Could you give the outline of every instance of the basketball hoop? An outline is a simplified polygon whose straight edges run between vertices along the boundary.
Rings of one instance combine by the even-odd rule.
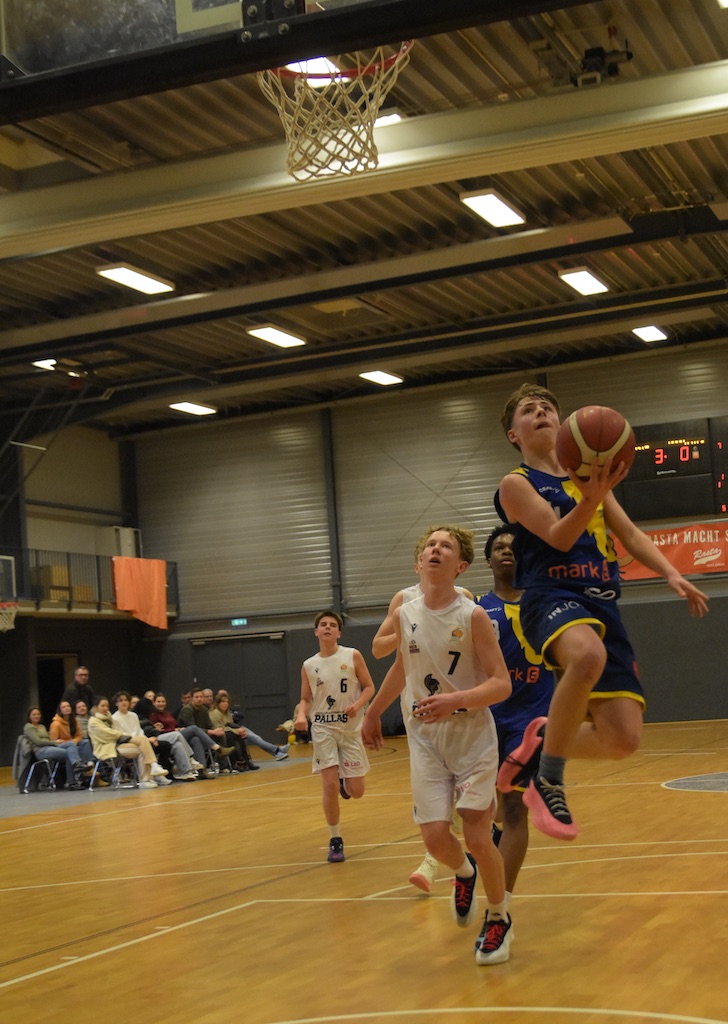
[[[18,602],[0,602],[0,632],[5,632],[14,628],[15,620],[18,609]]]
[[[384,100],[407,63],[413,41],[404,41],[392,54],[392,47],[379,46],[372,52],[329,58],[331,71],[306,72],[304,61],[299,71],[289,67],[278,67],[258,72],[257,76],[262,92],[278,110],[288,143],[287,172],[298,181],[338,174],[350,175],[377,168],[378,154],[373,135],[374,124]]]

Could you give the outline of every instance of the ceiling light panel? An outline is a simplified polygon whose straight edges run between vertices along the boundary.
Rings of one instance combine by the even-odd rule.
[[[374,371],[361,372],[359,376],[364,379],[382,386],[389,386],[404,382],[401,377],[382,371]]]
[[[198,403],[188,402],[181,402],[179,403],[171,404],[170,408],[174,410],[197,416],[205,416],[217,413],[218,409],[216,407]]]
[[[95,272],[100,276],[117,283],[149,295],[159,294],[176,290],[173,282],[127,263],[118,263],[99,266]]]
[[[271,325],[255,328],[247,329],[247,333],[254,337],[282,348],[288,348],[306,345],[305,340],[284,331]]]
[[[585,267],[578,267],[559,271],[559,277],[567,284],[576,291],[583,295],[589,295],[601,293],[609,291],[608,285],[598,277],[592,271]]]
[[[494,190],[484,190],[486,191],[464,193],[459,196],[460,200],[474,212],[494,227],[503,227],[519,225],[525,223],[525,218],[523,214]]]

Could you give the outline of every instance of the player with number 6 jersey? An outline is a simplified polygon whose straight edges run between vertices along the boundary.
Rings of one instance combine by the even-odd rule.
[[[315,621],[314,633],[319,643],[319,652],[304,661],[301,673],[301,697],[294,727],[297,731],[307,731],[309,717],[311,721],[311,738],[314,746],[312,772],[321,776],[323,807],[329,830],[328,862],[340,862],[345,859],[340,827],[339,799],[361,798],[364,794],[364,777],[369,769],[368,758],[361,739],[362,710],[374,694],[374,684],[361,653],[356,649],[339,645],[343,622],[337,612],[320,612]]]

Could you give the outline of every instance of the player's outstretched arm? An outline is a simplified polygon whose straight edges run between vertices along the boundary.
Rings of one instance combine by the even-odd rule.
[[[687,601],[691,616],[701,617],[708,612],[708,597],[693,584],[682,576],[676,568],[669,562],[647,534],[638,527],[621,507],[614,496],[610,495],[605,502],[605,520],[609,528],[632,556],[644,566],[664,577],[671,589],[680,597]]]

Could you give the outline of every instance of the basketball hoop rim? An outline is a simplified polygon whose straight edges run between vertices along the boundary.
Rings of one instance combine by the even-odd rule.
[[[382,71],[386,71],[404,57],[413,46],[414,40],[410,39],[402,42],[399,49],[389,57],[380,61],[373,61],[361,68],[345,68],[330,72],[314,72],[298,71],[286,66],[276,67],[268,69],[269,73],[285,78],[295,79],[299,78],[329,80],[333,82],[342,79],[354,79],[374,75]]]

